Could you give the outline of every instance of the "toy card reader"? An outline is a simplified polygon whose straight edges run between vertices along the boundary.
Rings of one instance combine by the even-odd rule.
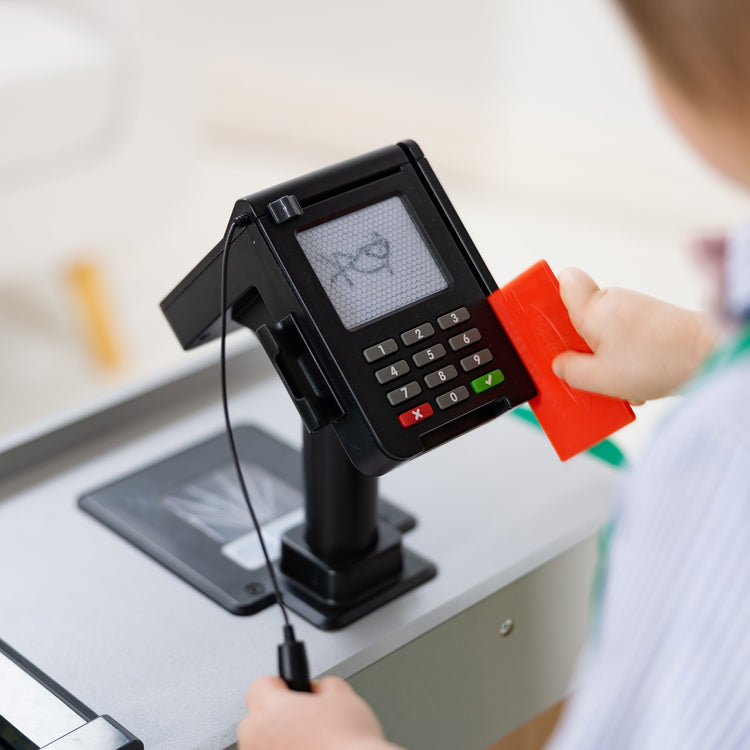
[[[397,524],[384,520],[377,494],[377,476],[529,400],[562,459],[593,445],[633,417],[628,405],[603,397],[581,398],[551,373],[552,356],[567,347],[586,347],[570,325],[553,276],[544,263],[500,291],[417,144],[405,141],[299,178],[236,201],[225,237],[162,302],[162,309],[184,349],[218,337],[229,313],[232,325],[254,329],[305,423],[301,482],[272,468],[287,484],[303,486],[305,521],[283,534],[279,561],[284,601],[308,619],[324,628],[337,628],[436,575],[434,565],[401,546],[401,533],[413,523],[402,516]],[[236,574],[224,567],[204,587],[204,572],[188,580],[209,594]],[[265,437],[249,450],[271,467],[281,449]],[[169,549],[160,559],[168,566],[183,553],[172,546],[182,535],[165,535],[158,542]],[[101,504],[100,517],[108,523],[117,492],[106,491],[102,501],[88,501],[89,509]],[[232,611],[254,611],[260,604],[238,602],[244,579],[234,583]],[[119,526],[125,536],[141,518],[132,513]],[[173,569],[182,575],[194,562],[185,556]],[[154,543],[142,546],[155,557]],[[532,309],[534,325],[524,315]]]
[[[233,320],[254,329],[276,367],[309,431],[331,423],[352,463],[365,474],[378,475],[532,398],[537,390],[486,299],[496,285],[417,144],[406,141],[323,170],[237,201],[232,216],[248,214],[253,220],[234,237],[229,262],[229,301]],[[221,245],[217,245],[161,305],[183,347],[190,348],[218,335],[218,298]]]

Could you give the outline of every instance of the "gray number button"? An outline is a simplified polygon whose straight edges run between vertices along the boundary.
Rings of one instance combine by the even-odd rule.
[[[441,411],[447,409],[469,398],[469,390],[464,386],[459,386],[458,388],[443,394],[437,397],[436,402]]]
[[[460,360],[460,365],[465,372],[468,372],[486,364],[493,360],[493,356],[489,349],[483,349],[475,353]]]
[[[439,326],[442,330],[446,330],[454,326],[466,321],[471,317],[466,307],[463,307],[441,316],[437,320]]]
[[[409,372],[410,368],[408,364],[405,360],[400,360],[392,364],[380,369],[375,372],[375,376],[379,384],[385,384],[395,379],[404,375]]]
[[[437,387],[452,380],[458,376],[458,372],[454,365],[449,365],[445,367],[429,374],[424,377],[425,382],[428,388],[432,389]]]
[[[421,351],[414,354],[412,358],[417,367],[423,367],[445,356],[446,354],[446,350],[442,344],[437,344],[429,348]]]
[[[394,353],[398,350],[398,346],[395,340],[391,338],[374,345],[364,350],[363,355],[368,364],[374,362],[384,357]]]
[[[415,381],[410,381],[410,382],[398,388],[391,391],[387,394],[387,399],[392,406],[395,406],[422,393],[422,387]]]
[[[434,327],[429,323],[425,323],[401,334],[401,338],[405,346],[411,346],[418,343],[431,336],[435,333]]]
[[[480,331],[476,328],[472,328],[449,339],[449,345],[453,351],[457,351],[480,341],[482,337]]]

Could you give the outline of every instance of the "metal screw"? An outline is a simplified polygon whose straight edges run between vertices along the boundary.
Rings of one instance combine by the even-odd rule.
[[[264,593],[265,587],[262,583],[258,582],[251,582],[244,587],[246,592],[252,595],[258,595]]]
[[[501,625],[499,630],[501,637],[507,637],[511,633],[513,629],[515,624],[513,618],[507,618]]]

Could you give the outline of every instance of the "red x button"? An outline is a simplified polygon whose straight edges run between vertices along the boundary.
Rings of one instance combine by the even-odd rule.
[[[409,410],[404,412],[398,416],[399,421],[403,428],[408,428],[433,415],[433,410],[430,404],[426,402]]]

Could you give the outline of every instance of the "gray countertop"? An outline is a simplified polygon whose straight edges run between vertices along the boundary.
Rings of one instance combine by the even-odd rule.
[[[248,618],[231,615],[76,507],[77,496],[221,432],[223,425],[218,398],[218,368],[203,366],[106,405],[4,449],[0,462],[0,637],[99,713],[108,713],[143,740],[149,750],[221,749],[232,745],[235,725],[244,712],[244,690],[255,676],[275,671],[276,646],[281,636],[281,618],[275,607]],[[418,527],[404,538],[406,545],[437,564],[438,577],[341,631],[323,632],[294,617],[298,637],[306,641],[312,673],[351,676],[592,535],[602,523],[618,472],[588,454],[561,464],[539,429],[513,416],[504,416],[395,470],[381,480],[381,494],[418,517]],[[297,447],[302,440],[299,418],[261,351],[254,347],[231,360],[231,410],[234,423],[254,423]]]

